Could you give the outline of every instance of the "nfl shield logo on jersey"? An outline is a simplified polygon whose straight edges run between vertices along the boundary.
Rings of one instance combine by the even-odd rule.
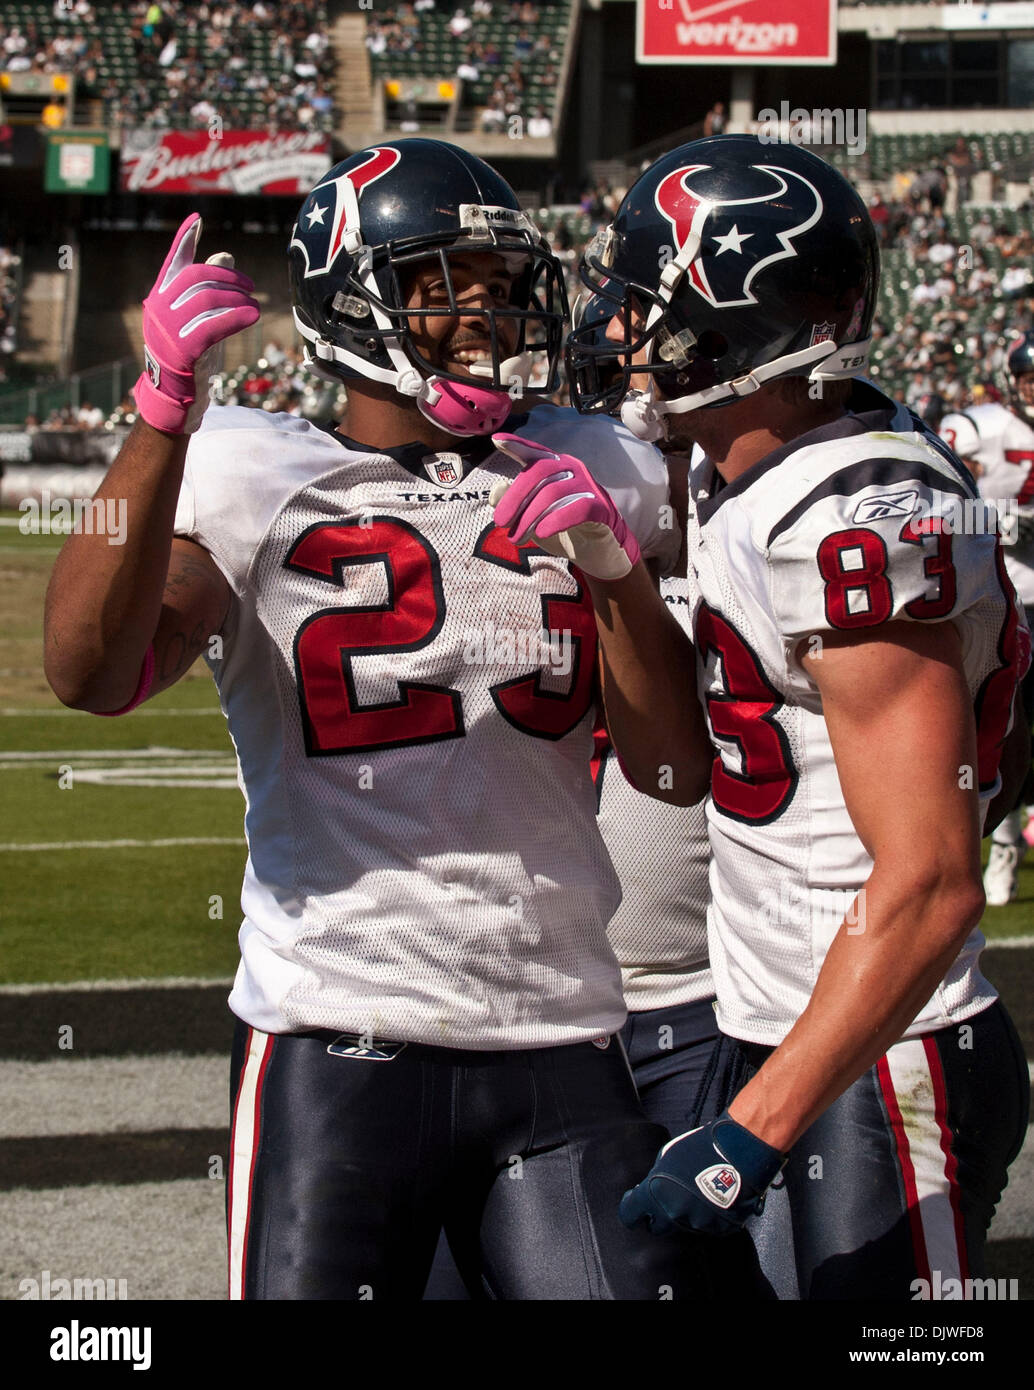
[[[726,1165],[714,1165],[698,1173],[695,1180],[698,1187],[705,1197],[714,1204],[724,1208],[730,1207],[735,1201],[739,1194],[741,1184],[739,1175],[736,1170]]]
[[[448,453],[426,455],[423,460],[425,470],[432,481],[445,486],[455,485],[461,479],[463,472],[463,458],[458,454]]]

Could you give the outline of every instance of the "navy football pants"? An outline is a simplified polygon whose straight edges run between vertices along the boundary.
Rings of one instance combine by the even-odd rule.
[[[911,1301],[924,1291],[919,1279],[935,1287],[951,1279],[982,1278],[986,1231],[1006,1181],[1006,1171],[1025,1140],[1030,1090],[1026,1059],[1009,1016],[1000,1001],[964,1023],[897,1044],[822,1114],[794,1146],[778,1186],[770,1190],[763,1213],[748,1224],[767,1280],[778,1299]],[[723,1109],[771,1050],[723,1038],[716,1072],[741,1078],[713,1098],[710,1109]]]
[[[419,1300],[442,1226],[471,1296],[505,1299],[689,1299],[709,1296],[696,1238],[626,1231],[616,1215],[621,1195],[648,1170],[667,1135],[642,1114],[622,1051],[613,1038],[605,1049],[590,1043],[518,1052],[465,1052],[409,1044],[386,1061],[328,1053],[334,1034],[268,1035],[238,1024],[232,1066],[233,1131],[228,1206],[230,1297],[254,1299]]]

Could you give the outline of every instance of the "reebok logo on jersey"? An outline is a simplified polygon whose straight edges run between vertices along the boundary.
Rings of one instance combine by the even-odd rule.
[[[362,1035],[343,1034],[326,1047],[329,1055],[357,1060],[380,1062],[394,1060],[408,1044],[404,1042],[368,1042]]]
[[[697,1186],[707,1200],[724,1209],[729,1208],[736,1200],[739,1195],[741,1184],[740,1176],[736,1170],[727,1165],[714,1165],[698,1173],[695,1180]]]
[[[907,517],[915,510],[919,494],[914,490],[907,491],[881,495],[864,499],[858,505],[852,518],[854,524],[864,524],[890,517]]]

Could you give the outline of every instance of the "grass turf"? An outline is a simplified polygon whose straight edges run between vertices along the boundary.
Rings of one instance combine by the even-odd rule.
[[[183,764],[232,766],[232,750],[209,674],[201,663],[180,683],[125,719],[106,719],[64,710],[49,690],[41,671],[43,595],[60,539],[50,536],[23,536],[14,526],[0,529],[0,776],[5,794],[0,799],[0,871],[4,887],[0,935],[0,983],[176,976],[227,976],[234,970],[244,846],[234,844],[135,848],[19,850],[12,846],[126,839],[241,838],[244,802],[236,789],[171,786],[146,787],[84,782],[82,774],[126,765],[103,754],[140,749],[140,763],[150,770],[170,763],[153,755],[154,748],[184,750]],[[1020,869],[1018,901],[986,911],[983,926],[990,940],[1034,932],[1034,851]],[[28,762],[11,755],[28,751],[46,755]],[[212,898],[221,898],[222,918],[213,916]]]

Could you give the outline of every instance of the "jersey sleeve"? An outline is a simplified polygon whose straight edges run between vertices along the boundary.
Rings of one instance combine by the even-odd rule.
[[[283,499],[306,477],[318,472],[320,456],[331,458],[337,447],[324,433],[298,417],[243,407],[211,407],[189,443],[173,532],[197,542],[208,551],[238,597],[246,588],[248,571],[259,542]]]
[[[670,573],[676,564],[681,542],[681,531],[669,500],[667,470],[663,456],[652,445],[638,439],[619,422],[607,416],[585,417],[567,408],[547,406],[534,409],[520,433],[530,439],[579,458],[610,495],[639,544],[644,558],[657,560],[662,576]]]
[[[981,446],[981,438],[975,422],[968,415],[960,413],[949,413],[943,417],[938,434],[962,460],[978,460]]]
[[[865,633],[892,621],[938,622],[956,618],[981,601],[995,580],[996,514],[951,467],[942,474],[918,462],[913,470],[906,460],[866,460],[820,485],[772,525],[767,537],[768,585],[772,610],[789,661],[796,665],[796,646],[811,635],[832,632]]]

